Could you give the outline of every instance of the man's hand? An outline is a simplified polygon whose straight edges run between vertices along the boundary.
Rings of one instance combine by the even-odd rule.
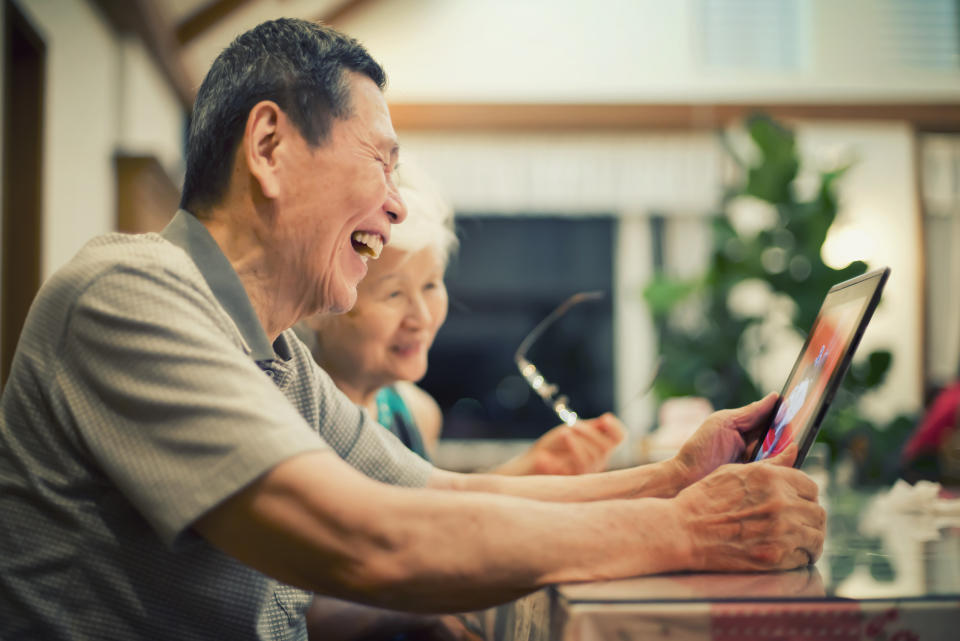
[[[561,425],[552,429],[538,439],[526,453],[493,471],[501,474],[524,475],[535,474],[546,475],[575,475],[605,470],[611,452],[624,438],[625,430],[620,420],[613,414],[607,413],[593,419],[584,419],[572,425]]]
[[[792,444],[776,457],[757,463],[724,465],[700,481],[680,492],[675,499],[684,529],[690,536],[691,570],[725,570],[729,571],[790,569],[814,563],[822,552],[826,514],[817,501],[818,487],[807,475],[791,467],[798,452],[797,444]]]
[[[771,393],[762,399],[741,408],[715,411],[690,438],[686,441],[672,461],[677,468],[685,486],[700,480],[721,465],[738,461],[756,442],[760,431],[768,420],[778,397],[777,393]]]

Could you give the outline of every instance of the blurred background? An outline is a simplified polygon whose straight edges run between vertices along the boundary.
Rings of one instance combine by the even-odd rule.
[[[389,73],[388,100],[406,159],[427,169],[456,208],[462,248],[447,271],[452,313],[437,339],[424,385],[446,411],[446,440],[533,439],[558,422],[517,373],[512,354],[525,335],[560,302],[577,291],[601,290],[605,296],[572,309],[535,343],[528,356],[584,416],[614,409],[631,430],[620,460],[655,456],[648,444],[670,417],[685,419],[682,398],[705,398],[715,407],[739,404],[782,386],[819,302],[831,284],[872,267],[891,266],[892,276],[823,436],[827,465],[845,465],[853,482],[886,482],[898,473],[900,449],[939,391],[957,379],[960,357],[960,4],[957,0],[231,0],[3,0],[2,306],[0,310],[0,361],[4,378],[26,310],[38,285],[97,233],[161,229],[176,208],[183,169],[183,143],[194,93],[211,61],[234,36],[268,18],[291,16],[325,21],[362,41]]]

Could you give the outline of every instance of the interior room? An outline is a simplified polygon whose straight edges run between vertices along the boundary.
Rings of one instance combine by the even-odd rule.
[[[178,208],[185,167],[184,147],[196,91],[212,61],[238,34],[267,19],[285,16],[321,21],[359,40],[388,73],[385,95],[401,147],[400,173],[406,163],[429,174],[455,212],[458,244],[445,274],[450,310],[430,352],[430,367],[419,385],[437,400],[445,422],[435,455],[439,466],[458,471],[483,471],[522,452],[561,420],[517,367],[520,343],[563,302],[581,291],[600,293],[560,314],[524,354],[582,418],[613,412],[624,423],[625,437],[608,462],[614,468],[668,459],[713,410],[739,406],[783,389],[817,309],[833,283],[889,266],[890,278],[803,469],[825,488],[888,489],[901,479],[960,484],[960,436],[912,468],[903,450],[940,397],[960,380],[960,3],[954,0],[271,0],[2,0],[3,81],[0,373],[5,383],[24,320],[37,289],[97,234],[160,232]],[[927,564],[912,574],[895,563],[861,572],[862,551],[818,565],[832,595],[882,599],[949,583],[950,571]],[[598,604],[620,598],[614,592],[569,592],[568,621],[583,621],[580,639],[623,638]],[[872,523],[871,551],[883,546],[879,525]],[[952,589],[960,563],[952,539]],[[956,610],[935,621],[957,621]]]

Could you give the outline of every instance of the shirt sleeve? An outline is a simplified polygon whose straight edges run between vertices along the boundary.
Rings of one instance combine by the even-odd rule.
[[[328,374],[314,362],[303,343],[298,343],[298,348],[307,352],[305,357],[310,364],[319,399],[318,424],[319,434],[348,464],[371,478],[390,484],[417,487],[425,486],[433,469],[432,465],[410,450],[393,434],[382,426],[366,411],[362,410],[340,391]]]
[[[108,478],[169,545],[198,518],[280,462],[299,453],[329,447],[242,349],[233,322],[201,287],[176,272],[152,266],[116,268],[97,277],[76,300],[60,342],[57,374],[77,439]]]

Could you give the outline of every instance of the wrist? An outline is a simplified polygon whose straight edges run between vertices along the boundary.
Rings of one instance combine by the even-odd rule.
[[[673,498],[691,483],[689,469],[676,457],[674,457],[655,464],[661,467],[658,472],[662,479],[661,484],[663,489],[659,496],[666,498]]]
[[[668,479],[673,489],[671,496],[674,496],[684,489],[698,480],[693,473],[690,468],[681,458],[678,454],[662,462],[667,469],[664,473]]]
[[[623,490],[613,495],[622,498],[653,498],[672,499],[689,484],[684,469],[673,459],[642,465],[609,474],[627,474],[619,477],[627,481],[623,485]]]
[[[674,548],[678,570],[687,571],[697,571],[701,569],[703,564],[696,546],[692,522],[689,518],[689,512],[681,500],[675,497],[669,500],[670,527],[675,534],[673,538]]]
[[[530,458],[530,452],[527,451],[503,463],[491,470],[489,473],[512,476],[524,476],[530,474],[532,466]]]

